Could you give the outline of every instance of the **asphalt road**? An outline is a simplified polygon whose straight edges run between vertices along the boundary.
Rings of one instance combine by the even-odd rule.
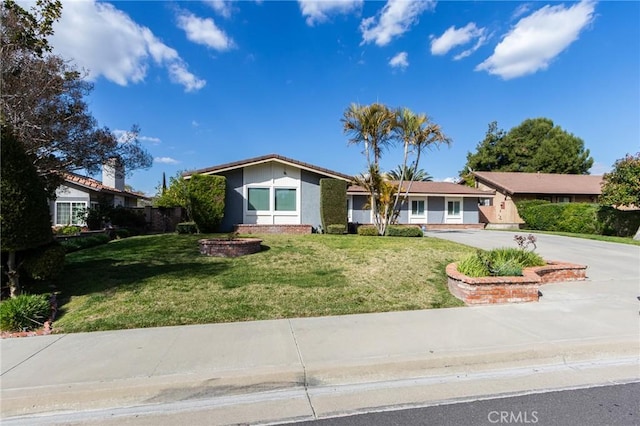
[[[295,423],[300,426],[393,426],[429,425],[436,426],[523,424],[545,426],[601,426],[605,425],[618,426],[631,426],[640,425],[640,382],[628,384],[539,393],[513,397],[491,399],[419,408],[381,412]]]

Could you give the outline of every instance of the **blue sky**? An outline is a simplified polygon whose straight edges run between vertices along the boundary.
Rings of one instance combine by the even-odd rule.
[[[430,151],[420,165],[437,180],[456,177],[466,162],[466,155],[483,139],[489,123],[495,120],[505,131],[529,118],[546,117],[583,140],[595,160],[593,175],[608,171],[617,158],[640,151],[640,2],[572,2],[358,1],[140,1],[99,2],[63,0],[63,16],[51,41],[55,52],[75,62],[96,85],[89,98],[90,108],[99,123],[119,133],[138,123],[142,142],[155,159],[151,169],[134,171],[126,181],[136,189],[152,195],[162,176],[266,154],[275,153],[348,174],[361,173],[366,166],[360,148],[348,145],[339,120],[350,103],[380,102],[428,114],[453,139],[453,145]],[[399,150],[391,150],[384,155],[382,168],[391,169],[401,162]]]

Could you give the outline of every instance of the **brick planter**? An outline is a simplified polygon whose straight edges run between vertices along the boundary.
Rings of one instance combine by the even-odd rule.
[[[208,256],[223,257],[237,257],[260,252],[262,239],[250,238],[237,238],[235,239],[202,239],[198,241],[200,249],[200,253]]]
[[[447,264],[446,271],[448,278],[448,288],[453,295],[468,305],[483,304],[513,303],[538,301],[540,285],[552,282],[586,280],[586,266],[568,263],[548,261],[547,265],[539,267],[524,268],[522,276],[504,277],[481,277],[475,278],[469,277],[459,272],[455,263]]]

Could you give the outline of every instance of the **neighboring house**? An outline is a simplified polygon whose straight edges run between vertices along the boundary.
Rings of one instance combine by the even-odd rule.
[[[50,211],[53,226],[75,225],[84,226],[83,216],[86,209],[94,207],[100,203],[105,202],[113,206],[132,207],[138,207],[138,201],[148,199],[144,195],[131,192],[125,190],[124,174],[122,170],[116,170],[114,166],[104,165],[102,172],[102,182],[95,179],[71,173],[64,173],[65,182],[56,190],[56,199],[50,201]]]
[[[352,182],[351,176],[274,154],[263,156],[184,173],[183,177],[187,179],[194,174],[220,175],[226,178],[225,212],[221,228],[225,232],[233,230],[236,225],[308,225],[317,230],[321,225],[320,208],[320,178],[332,178]],[[414,182],[411,189],[410,199],[403,208],[399,219],[399,223],[434,224],[454,226],[479,225],[478,204],[480,199],[493,197],[493,193],[444,182]],[[363,209],[368,197],[358,187],[352,186],[347,190],[349,222],[372,223],[370,210]]]
[[[425,225],[428,229],[438,228],[475,227],[483,227],[480,223],[478,206],[483,200],[493,198],[494,192],[490,190],[486,191],[447,182],[427,182],[417,181],[412,183],[409,189],[408,199],[402,205],[397,223]],[[349,222],[368,224],[373,222],[372,211],[368,208],[369,200],[369,194],[361,187],[353,185],[347,190]]]
[[[320,179],[325,178],[339,179],[350,182],[352,177],[344,174],[274,154],[183,173],[183,177],[187,179],[194,174],[220,175],[226,178],[225,212],[220,231],[227,232],[233,230],[234,226],[242,224],[257,225],[309,225],[316,229],[321,225],[320,210]]]
[[[481,220],[496,227],[516,227],[524,222],[518,214],[515,202],[523,200],[541,199],[556,203],[571,202],[596,202],[601,193],[602,176],[588,175],[536,173],[502,172],[473,172],[477,188],[481,190],[492,190],[497,193],[491,204],[480,206],[481,214]]]

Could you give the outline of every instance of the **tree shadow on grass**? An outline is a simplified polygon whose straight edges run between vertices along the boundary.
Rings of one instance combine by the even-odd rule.
[[[146,280],[156,277],[181,282],[207,280],[229,269],[230,264],[226,262],[215,262],[205,263],[193,262],[161,264],[140,262],[123,264],[121,260],[109,258],[105,259],[85,261],[65,266],[64,277],[58,280],[55,290],[58,294],[58,318],[65,314],[64,305],[68,303],[73,296],[92,295],[107,295],[118,290],[129,290],[133,291],[146,285]],[[187,286],[184,291],[188,291]]]

